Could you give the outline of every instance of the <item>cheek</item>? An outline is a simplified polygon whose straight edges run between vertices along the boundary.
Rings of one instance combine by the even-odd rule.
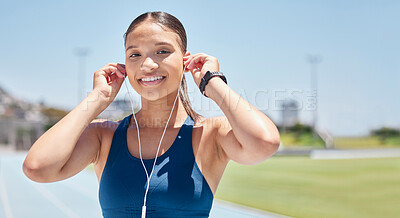
[[[175,70],[173,71],[178,71],[178,72],[183,69],[183,57],[177,56],[170,56],[161,61],[163,62],[163,64],[169,68]]]
[[[125,63],[125,68],[128,75],[128,77],[130,77],[134,78],[136,71],[137,73],[136,65],[134,63],[127,61]]]
[[[137,86],[136,82],[137,84],[135,77],[134,78],[134,73],[132,72],[127,71],[129,82],[131,85],[132,86],[135,88],[135,86]]]
[[[176,80],[179,80],[181,78],[183,71],[183,62],[181,63],[180,64],[179,60],[172,60],[174,61],[170,61],[166,66],[170,69],[168,70],[170,73],[170,77],[174,78],[174,82]]]
[[[132,73],[131,75],[133,76],[129,76],[128,74],[128,78],[129,80],[125,82],[129,82],[128,86],[130,86],[138,93],[142,93],[142,91],[141,87],[138,83],[138,82],[134,77]]]

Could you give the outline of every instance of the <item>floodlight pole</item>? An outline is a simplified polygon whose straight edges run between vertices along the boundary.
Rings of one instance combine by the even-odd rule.
[[[316,137],[316,129],[318,117],[318,112],[317,114],[318,106],[318,86],[317,64],[318,64],[322,61],[322,57],[319,55],[308,55],[307,58],[307,60],[310,64],[310,79],[311,91],[314,92],[315,92],[316,103],[315,108],[313,111],[312,126],[313,132],[313,136],[315,140]]]
[[[85,75],[84,77],[85,72],[86,62],[86,57],[88,56],[89,52],[89,48],[76,48],[74,52],[75,55],[78,56],[78,73],[77,77],[78,81],[77,100],[77,104],[79,104],[82,100],[82,94],[84,87],[85,82],[84,81]]]

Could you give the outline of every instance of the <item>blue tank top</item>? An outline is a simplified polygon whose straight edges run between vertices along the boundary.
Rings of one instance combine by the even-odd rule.
[[[200,170],[195,160],[192,145],[192,131],[194,122],[189,115],[180,129],[176,138],[172,145],[165,153],[158,157],[150,183],[147,199],[147,210],[146,217],[208,217],[211,209],[214,196],[208,184]],[[127,147],[127,128],[132,114],[123,119],[114,133],[112,143],[107,160],[106,164],[104,168],[99,186],[99,200],[102,210],[103,217],[108,218],[140,217],[143,203],[147,180],[143,167],[139,158],[132,156]],[[143,160],[149,174],[153,165],[154,159]]]

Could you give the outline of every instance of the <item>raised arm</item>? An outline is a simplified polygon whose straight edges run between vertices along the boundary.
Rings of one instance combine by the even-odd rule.
[[[205,88],[205,94],[214,101],[221,109],[226,117],[218,117],[212,118],[213,124],[217,126],[216,142],[222,149],[225,153],[227,158],[242,164],[255,164],[260,162],[273,155],[278,149],[280,142],[280,136],[277,128],[273,122],[263,113],[257,109],[236,93],[226,84],[219,78],[213,77],[209,82]],[[201,79],[207,71],[219,71],[219,65],[216,58],[205,54],[197,54],[184,58],[185,64],[192,74],[197,85],[199,85]]]
[[[115,97],[124,79],[124,66],[115,64],[109,64],[94,73],[93,91],[75,108],[41,136],[32,146],[27,155],[23,164],[23,171],[28,178],[37,182],[52,182],[62,180],[70,177],[83,170],[86,166],[95,161],[100,147],[100,135],[96,125],[96,121],[92,122],[112,101]]]
[[[206,94],[215,101],[224,113],[226,117],[218,117],[214,118],[214,123],[218,124],[218,132],[216,135],[216,143],[221,146],[229,158],[241,164],[256,164],[263,161],[274,154],[278,149],[280,142],[280,136],[276,126],[266,115],[242,98],[220,79],[212,78],[206,88]]]

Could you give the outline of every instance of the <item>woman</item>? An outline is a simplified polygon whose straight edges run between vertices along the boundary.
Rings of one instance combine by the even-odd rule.
[[[187,44],[185,31],[182,24],[172,15],[162,12],[150,12],[141,15],[132,22],[125,34],[126,65],[113,63],[108,64],[94,73],[93,91],[73,110],[39,138],[32,146],[24,162],[23,169],[28,178],[38,182],[53,182],[66,179],[76,174],[92,163],[100,184],[99,199],[104,217],[137,217],[141,215],[151,217],[208,217],[219,181],[229,160],[244,164],[255,164],[261,162],[275,153],[280,143],[280,138],[276,126],[266,115],[244,100],[229,87],[223,74],[219,73],[219,64],[216,58],[203,53],[191,55],[186,49]],[[141,95],[142,109],[135,114],[131,114],[118,122],[94,120],[115,98],[126,76],[132,86]],[[186,88],[185,72],[190,72],[203,94],[217,103],[226,116],[205,118],[194,112],[188,99]]]

